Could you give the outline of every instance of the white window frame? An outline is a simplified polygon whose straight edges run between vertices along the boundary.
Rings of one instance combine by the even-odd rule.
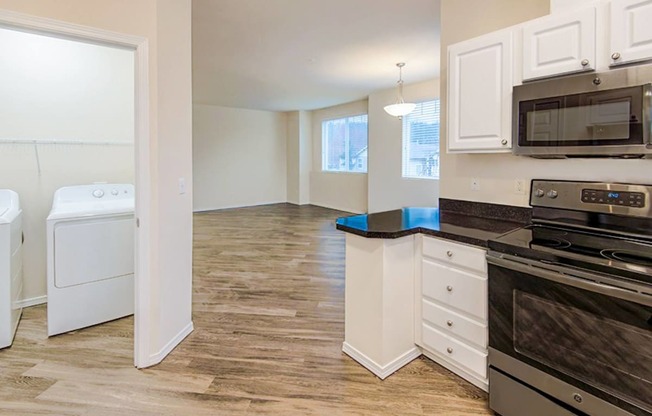
[[[367,153],[369,141],[368,130],[369,123],[368,118],[368,113],[356,113],[354,114],[350,114],[326,118],[321,120],[321,171],[327,173],[356,174],[368,174],[368,161],[365,171],[339,170],[331,170],[327,168],[328,162],[328,141],[326,135],[326,123],[338,120],[346,120],[347,126],[350,119],[362,116],[367,116]],[[347,161],[350,152],[349,129],[346,129],[345,146],[345,156]]]
[[[441,132],[441,99],[437,97],[435,98],[426,100],[417,103],[417,105],[430,102],[437,101],[439,102],[439,114],[440,118],[439,123],[440,127],[439,140],[440,145],[437,151],[437,176],[418,176],[406,175],[406,165],[409,159],[410,143],[409,136],[410,138],[408,119],[409,115],[403,117],[402,124],[402,138],[401,173],[402,179],[415,180],[440,180]]]

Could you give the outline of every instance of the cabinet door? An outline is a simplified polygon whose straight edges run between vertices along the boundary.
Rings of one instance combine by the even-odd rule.
[[[485,152],[508,151],[511,147],[512,48],[512,31],[501,31],[450,46],[448,53],[449,62],[448,85],[448,132],[447,149],[452,152]]]
[[[614,0],[611,4],[611,39],[610,62],[611,66],[632,62],[652,59],[652,0]]]
[[[561,15],[551,15],[528,23],[523,26],[523,80],[528,80],[553,76],[570,73],[593,70],[596,68],[596,8],[592,7]]]

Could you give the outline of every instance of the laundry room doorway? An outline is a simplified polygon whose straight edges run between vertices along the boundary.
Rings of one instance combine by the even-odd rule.
[[[31,260],[23,264],[23,296],[20,306],[26,307],[48,302],[48,335],[54,335],[134,314],[134,364],[138,367],[148,366],[149,356],[149,256],[150,162],[148,56],[146,39],[0,10],[0,49],[3,55],[0,66],[0,188],[15,189],[20,194],[23,211],[24,257]],[[55,320],[59,329],[53,330]]]

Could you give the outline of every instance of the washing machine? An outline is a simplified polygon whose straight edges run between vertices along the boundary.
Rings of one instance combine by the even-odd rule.
[[[0,194],[0,348],[6,348],[12,344],[22,312],[19,302],[22,297],[23,280],[22,275],[22,211],[20,206],[18,193],[2,188]]]
[[[48,337],[97,324],[133,314],[134,308],[134,248],[135,232],[134,209],[134,187],[130,184],[94,184],[60,188],[55,192],[51,211],[47,219],[47,305]]]

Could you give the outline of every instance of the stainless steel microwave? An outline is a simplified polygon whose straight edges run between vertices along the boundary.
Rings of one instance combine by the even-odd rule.
[[[513,92],[513,132],[514,154],[545,158],[582,157],[652,157],[652,65],[644,65],[598,73],[592,73],[534,82],[514,87]]]

